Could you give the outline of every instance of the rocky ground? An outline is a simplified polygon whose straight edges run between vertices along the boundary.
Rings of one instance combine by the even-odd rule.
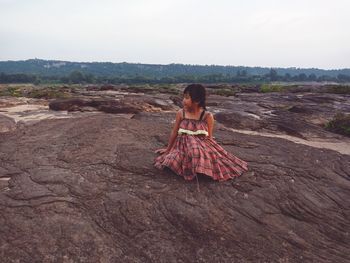
[[[346,94],[322,93],[303,89],[299,92],[259,93],[252,89],[248,92],[235,92],[234,96],[219,96],[214,86],[209,88],[208,109],[213,112],[216,120],[214,136],[224,148],[248,162],[250,170],[242,176],[231,181],[219,183],[200,176],[199,181],[187,182],[169,171],[160,171],[153,168],[154,150],[166,145],[175,113],[179,108],[181,85],[170,92],[119,86],[91,86],[65,90],[70,96],[63,98],[0,97],[0,257],[2,262],[350,262],[350,138],[327,131],[324,126],[337,112],[350,113],[350,96]]]

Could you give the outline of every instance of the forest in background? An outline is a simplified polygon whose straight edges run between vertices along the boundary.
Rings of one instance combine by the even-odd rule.
[[[51,60],[31,59],[20,61],[0,61],[0,83],[32,83],[36,84],[45,83],[61,83],[68,84],[87,83],[96,84],[100,83],[117,84],[164,84],[187,83],[262,83],[279,81],[284,82],[325,82],[350,83],[350,69],[327,70],[314,68],[275,68],[232,66],[171,64],[166,65],[131,63],[89,62],[74,62]]]

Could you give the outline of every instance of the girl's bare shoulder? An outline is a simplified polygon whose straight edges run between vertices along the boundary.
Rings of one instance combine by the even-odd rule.
[[[203,119],[207,120],[208,119],[213,119],[214,118],[213,114],[209,111],[206,110],[205,114]]]
[[[181,120],[183,119],[184,113],[183,109],[181,109],[177,111],[176,115],[176,119]]]

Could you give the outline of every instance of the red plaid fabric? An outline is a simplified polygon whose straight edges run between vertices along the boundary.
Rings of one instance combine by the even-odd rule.
[[[182,134],[177,136],[176,140],[173,147],[169,153],[160,155],[155,159],[154,164],[156,168],[161,169],[167,167],[174,171],[178,175],[183,176],[185,180],[193,180],[199,172],[200,173],[204,174],[215,180],[224,181],[241,175],[243,172],[248,170],[246,162],[238,158],[221,147],[215,140],[203,135],[194,135]],[[188,119],[184,118],[180,124],[180,128],[193,131],[202,130],[208,131],[208,127],[205,120],[198,120]]]

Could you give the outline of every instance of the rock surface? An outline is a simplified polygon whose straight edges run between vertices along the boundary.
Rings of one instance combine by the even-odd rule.
[[[320,149],[292,142],[284,139],[243,134],[227,129],[236,125],[227,121],[215,125],[214,136],[223,147],[249,163],[250,170],[235,180],[219,183],[200,176],[197,181],[188,182],[169,171],[159,171],[153,167],[154,151],[166,144],[174,117],[174,112],[139,112],[129,119],[117,114],[95,113],[91,115],[82,112],[80,117],[60,119],[46,119],[0,134],[0,257],[3,262],[346,262],[350,261],[350,202],[350,155],[326,149]],[[210,109],[214,112],[239,111],[256,115],[268,123],[260,129],[283,134],[271,120],[277,116],[298,116],[297,120],[309,123],[311,119],[330,116],[331,112],[323,112],[294,100],[288,104],[288,98],[271,94],[262,96],[250,93],[233,98],[222,97],[220,104]],[[315,124],[315,131],[298,126],[294,129],[308,139],[327,135],[329,140],[345,140],[345,137],[323,131],[322,127]],[[333,109],[334,105],[346,109],[348,100],[335,104],[341,97],[332,97],[332,101],[321,104]],[[303,99],[318,103],[310,96]],[[270,110],[276,113],[265,113]],[[241,126],[248,130],[252,128]]]
[[[0,114],[0,133],[12,131],[16,129],[16,124],[14,120],[13,119],[6,116]]]

